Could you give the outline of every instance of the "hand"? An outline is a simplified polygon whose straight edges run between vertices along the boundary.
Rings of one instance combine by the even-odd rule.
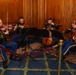
[[[17,29],[17,25],[15,26],[14,27],[14,31]]]
[[[53,21],[51,24],[54,25]]]
[[[76,43],[76,36],[73,36],[72,38],[75,43]]]
[[[9,33],[8,29],[5,33],[5,34],[9,34]]]

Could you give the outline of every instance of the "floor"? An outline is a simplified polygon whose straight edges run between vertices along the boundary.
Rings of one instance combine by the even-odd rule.
[[[28,56],[24,58],[20,61],[13,60],[9,60],[8,68],[6,69],[3,68],[2,62],[0,62],[0,75],[58,75],[58,71],[59,65],[58,57],[56,56],[55,55],[55,51],[53,50],[52,49],[50,53],[46,52],[43,52],[39,54],[32,57],[28,57]],[[64,60],[64,62],[62,59],[61,64],[61,68],[59,73],[61,74],[59,75],[76,75],[76,64],[72,62],[68,61],[68,59]],[[67,58],[72,58],[70,54],[70,57],[68,56],[69,57]],[[36,50],[37,51],[32,51],[34,52],[38,51]],[[33,47],[35,47],[34,45]]]

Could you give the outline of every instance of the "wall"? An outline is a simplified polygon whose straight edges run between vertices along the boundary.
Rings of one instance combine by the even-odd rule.
[[[27,22],[29,23],[25,23],[29,25],[29,27],[32,27],[43,28],[44,22],[45,22],[47,9],[46,2],[48,0],[24,0],[23,3],[24,17],[26,22],[29,21]],[[30,19],[29,20],[29,18],[30,18]]]
[[[50,18],[50,17],[54,19],[54,21],[57,25],[61,25],[60,30],[61,32],[69,28],[70,28],[71,25],[74,20],[76,20],[76,0],[68,0],[70,1],[66,0],[0,0],[0,17],[6,24],[7,22],[7,20],[12,23],[15,23],[18,19],[19,16],[24,16],[25,20],[25,24],[29,26],[30,27],[34,27],[41,28],[41,30],[44,26],[44,25],[48,18]],[[7,11],[8,9],[8,13],[7,15]],[[8,19],[7,17],[8,15]]]
[[[28,23],[29,27],[32,27],[43,28],[44,24],[47,20],[47,18],[51,18],[50,17],[54,19],[54,21],[57,25],[61,25],[60,30],[61,31],[63,31],[69,28],[70,28],[71,24],[75,19],[76,21],[76,13],[75,15],[76,11],[76,0],[68,0],[70,1],[66,0],[24,0],[23,8],[24,12],[24,16],[26,20],[26,22],[31,15],[30,21],[29,19]]]
[[[0,17],[6,25],[8,20],[9,23],[14,23],[18,20],[19,16],[23,16],[23,0],[0,0]]]

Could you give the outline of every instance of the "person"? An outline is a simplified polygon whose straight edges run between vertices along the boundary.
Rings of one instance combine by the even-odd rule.
[[[73,44],[76,44],[76,20],[71,26],[70,32],[71,30],[72,34],[72,38],[70,39],[65,40],[67,39],[65,39],[63,43],[62,50],[63,59],[65,59],[66,55],[70,52],[70,48],[69,50],[70,47],[75,47],[76,49],[76,45]]]
[[[3,23],[1,19],[0,20],[0,45],[5,48],[11,48],[9,49],[16,53],[17,48],[17,44],[14,42],[8,42],[6,38],[6,34],[7,35],[10,33],[7,28]],[[7,68],[8,59],[7,56],[6,52],[3,50],[1,50],[1,52],[3,60],[3,67],[6,68]],[[15,56],[11,55],[10,59],[14,57]]]
[[[58,29],[57,26],[53,21],[55,21],[51,18],[50,17],[47,21],[47,22],[44,27],[46,30],[57,30]]]
[[[53,39],[52,45],[56,44],[57,43],[59,39],[63,39],[63,37],[59,31],[58,30],[58,26],[52,21],[55,21],[51,18],[50,17],[47,21],[47,22],[44,27],[44,29],[49,30],[50,30],[50,31],[52,34],[52,41]]]
[[[23,17],[19,17],[19,20],[14,28],[14,32],[17,33],[12,37],[12,41],[18,44],[18,39],[22,38],[22,34],[24,34],[23,30],[25,26],[24,25],[25,21],[24,23],[24,18]]]

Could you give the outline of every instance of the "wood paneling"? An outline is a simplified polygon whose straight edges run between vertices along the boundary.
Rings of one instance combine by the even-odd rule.
[[[57,25],[61,25],[60,30],[61,31],[63,31],[69,28],[70,28],[71,24],[75,19],[76,21],[76,0],[68,0],[70,1],[66,0],[24,0],[24,2],[23,9],[25,13],[26,11],[26,14],[24,14],[25,19],[27,19],[30,15],[31,13],[32,18],[31,16],[31,20],[29,20],[30,25],[28,26],[32,27],[43,28],[44,24],[47,19],[51,17],[52,19],[53,17],[54,21]],[[26,16],[27,14],[27,18]]]
[[[23,15],[25,20],[25,24],[29,25],[31,28],[32,23],[31,19],[32,21],[32,0],[23,0]]]
[[[76,0],[68,0],[70,1],[66,0],[48,0],[48,18],[51,17],[55,19],[55,23],[60,24],[61,24],[60,32],[61,31],[63,31],[71,27],[71,23],[72,24],[75,19],[76,21]]]
[[[73,3],[72,4],[73,0],[67,1],[69,0],[64,0],[60,2],[62,3],[61,4],[62,6],[60,10],[61,10],[61,17],[60,21],[62,26],[61,30],[63,27],[63,30],[65,30],[71,27],[71,24],[73,21],[72,13]]]
[[[38,0],[32,0],[32,4],[31,9],[32,9],[31,11],[32,13],[31,12],[32,18],[32,23],[31,27],[37,27],[38,25]]]
[[[60,23],[60,14],[61,16],[60,12],[61,10],[60,9],[61,5],[60,4],[61,0],[48,0],[48,8],[47,6],[48,10],[47,9],[48,13],[46,14],[48,14],[48,18],[50,18],[50,17],[54,19],[56,23]]]
[[[24,16],[25,22],[28,26],[29,24],[29,27],[43,28],[44,26],[45,21],[49,18],[50,18],[50,17],[54,19],[54,21],[57,25],[61,25],[60,30],[61,32],[69,28],[70,28],[71,25],[74,20],[76,20],[76,0],[69,0],[69,1],[67,0],[0,0],[0,18],[4,20],[3,21],[7,22],[7,9],[8,11],[8,18],[9,22],[16,22],[19,16]],[[9,3],[7,2],[9,1]]]
[[[7,21],[10,23],[15,23],[20,16],[23,16],[23,0],[0,0],[0,18],[4,21],[2,22],[7,23]]]
[[[8,2],[5,0],[0,0],[0,18],[4,20],[8,19],[7,18],[7,6]]]
[[[31,16],[31,18],[28,23],[30,23],[28,24],[29,25],[29,27],[43,28],[44,22],[45,22],[45,19],[47,16],[46,16],[46,12],[47,12],[47,0],[24,0],[24,2],[23,2],[24,4],[23,3],[24,17],[25,17],[25,22],[27,22],[28,19]],[[30,24],[30,25],[29,24]]]

